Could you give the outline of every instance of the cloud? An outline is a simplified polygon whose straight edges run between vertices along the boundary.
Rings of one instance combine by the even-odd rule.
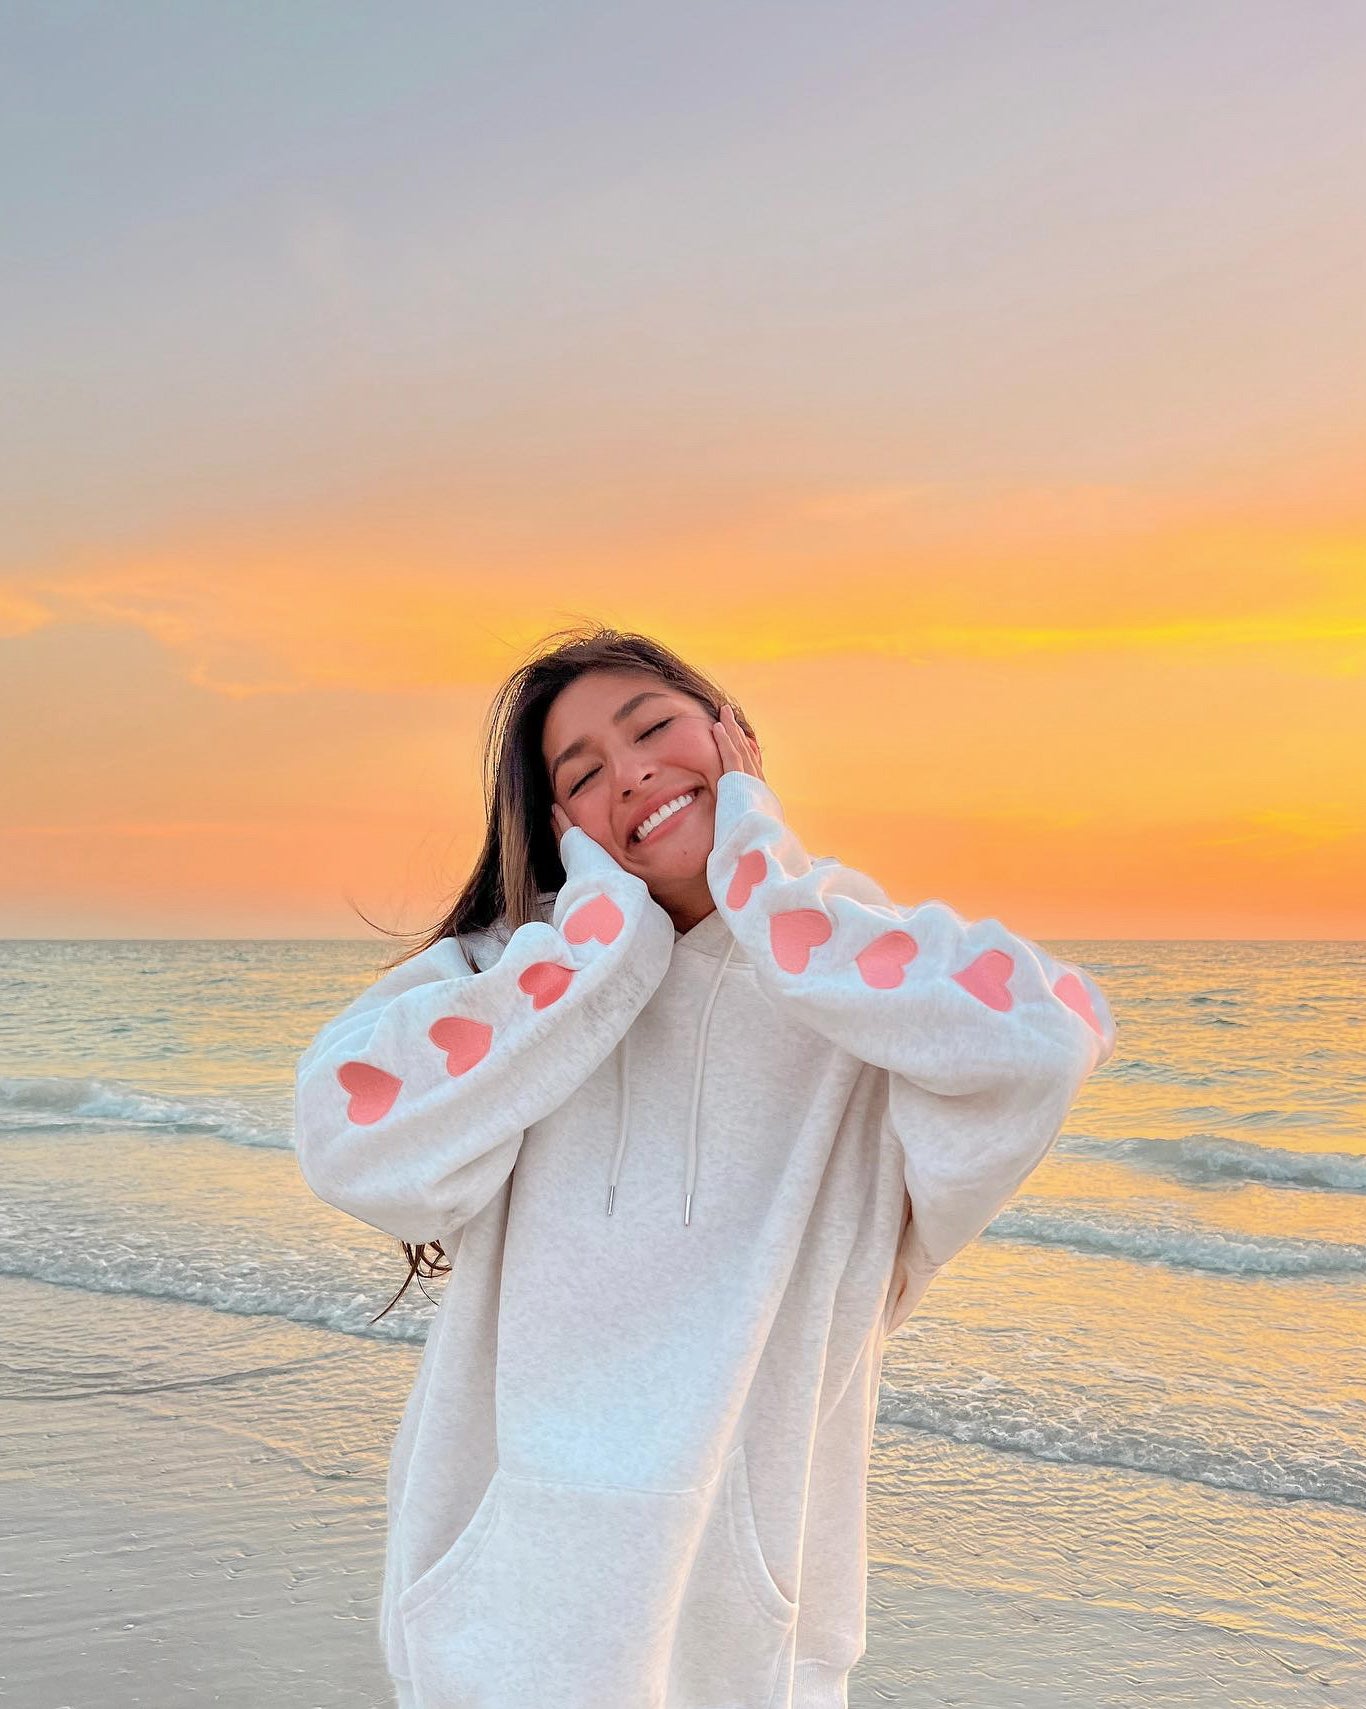
[[[56,620],[55,614],[49,605],[20,589],[0,587],[0,638],[16,638],[30,634]]]

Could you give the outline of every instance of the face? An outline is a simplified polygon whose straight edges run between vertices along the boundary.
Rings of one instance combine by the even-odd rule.
[[[647,880],[653,891],[666,893],[703,874],[714,840],[714,793],[723,766],[711,727],[714,720],[709,708],[645,671],[593,670],[575,679],[554,699],[545,722],[541,748],[555,798],[572,821],[614,856],[620,865]],[[691,803],[661,820],[642,842],[633,836],[637,825],[658,807],[683,795],[692,795]]]

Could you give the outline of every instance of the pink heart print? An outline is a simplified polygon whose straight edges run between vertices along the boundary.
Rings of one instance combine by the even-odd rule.
[[[562,932],[567,941],[576,945],[595,939],[605,945],[614,941],[624,925],[624,916],[620,908],[605,894],[601,894],[574,911],[565,921]]]
[[[989,949],[980,954],[968,967],[951,975],[964,989],[995,1010],[1008,1011],[1014,1002],[1007,983],[1014,966],[1013,958],[1000,949]]]
[[[518,977],[519,988],[533,998],[533,1007],[537,1010],[542,1010],[560,998],[569,986],[574,970],[559,964],[547,961],[532,964]]]
[[[775,961],[786,971],[797,975],[805,971],[811,950],[826,942],[831,937],[833,928],[827,916],[822,911],[811,909],[793,909],[774,915],[770,920],[770,942]]]
[[[453,1015],[439,1018],[429,1029],[428,1035],[432,1042],[446,1053],[446,1071],[453,1076],[462,1075],[488,1055],[493,1034],[493,1026],[463,1016]]]
[[[746,905],[755,887],[763,881],[767,868],[766,856],[762,850],[750,850],[740,858],[727,891],[726,902],[728,907],[737,911]]]
[[[349,1094],[348,1119],[359,1126],[381,1120],[392,1107],[402,1086],[400,1078],[363,1061],[354,1060],[341,1064],[336,1071],[337,1080]]]
[[[1065,1004],[1079,1015],[1100,1035],[1102,1029],[1084,984],[1076,973],[1068,972],[1053,987],[1054,994]]]
[[[902,983],[905,968],[918,952],[918,946],[912,935],[900,930],[892,930],[881,935],[862,950],[855,959],[864,982],[871,987],[879,989],[894,989]]]

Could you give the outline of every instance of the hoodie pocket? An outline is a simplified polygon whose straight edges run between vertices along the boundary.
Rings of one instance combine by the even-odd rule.
[[[566,1709],[627,1705],[639,1709],[762,1709],[795,1630],[796,1607],[773,1581],[758,1540],[742,1447],[737,1447],[707,1486],[675,1492],[559,1483],[496,1471],[473,1517],[445,1554],[399,1595],[398,1605],[415,1693],[421,1709],[523,1709],[540,1702]]]
[[[797,1606],[778,1585],[766,1559],[755,1517],[743,1442],[730,1452],[724,1467],[718,1497],[691,1571],[671,1662],[669,1708],[766,1709],[772,1697],[777,1677],[795,1639]]]
[[[502,1468],[496,1468],[469,1520],[446,1551],[398,1596],[398,1611],[405,1624],[421,1609],[435,1599],[452,1595],[461,1577],[472,1566],[496,1519],[502,1488]]]
[[[726,1480],[729,1491],[729,1506],[733,1522],[732,1539],[736,1559],[746,1579],[758,1609],[782,1626],[789,1624],[797,1612],[797,1606],[778,1585],[768,1565],[758,1531],[753,1505],[745,1447],[742,1442],[732,1452],[727,1463]]]

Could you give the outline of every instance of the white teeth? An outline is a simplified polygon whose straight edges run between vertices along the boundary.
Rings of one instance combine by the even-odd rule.
[[[693,800],[695,795],[689,793],[676,798],[658,809],[644,821],[634,834],[634,840],[642,840],[654,828],[673,813]]]

